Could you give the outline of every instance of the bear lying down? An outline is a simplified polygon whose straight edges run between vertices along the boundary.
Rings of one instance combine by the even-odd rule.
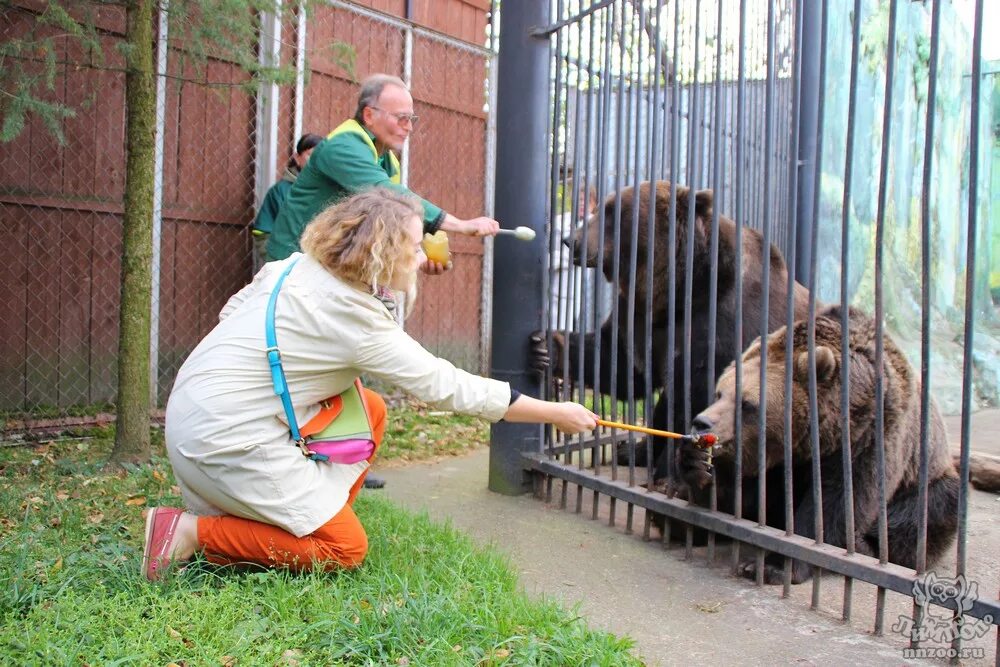
[[[815,335],[821,489],[824,541],[843,548],[850,539],[858,553],[879,556],[878,514],[879,510],[875,401],[876,377],[883,376],[884,408],[884,442],[887,509],[888,559],[910,569],[916,565],[918,525],[922,512],[918,502],[920,447],[920,377],[890,337],[885,335],[881,370],[875,364],[876,330],[874,320],[853,308],[849,310],[849,333],[850,459],[852,464],[854,532],[845,536],[845,520],[841,404],[842,369],[841,306],[831,306],[817,313]],[[746,499],[746,482],[758,474],[758,427],[761,349],[759,338],[743,353],[743,395],[735,395],[735,369],[731,365],[718,380],[715,402],[697,416],[693,427],[714,432],[721,439],[710,469],[705,451],[684,445],[678,452],[679,471],[696,501],[703,501],[713,473],[718,481],[719,506],[731,508],[734,473],[734,410],[742,410],[742,466]],[[794,533],[815,539],[808,383],[807,321],[800,321],[793,328],[792,438]],[[927,566],[935,564],[956,535],[959,482],[950,454],[943,421],[936,405],[932,400],[928,435]],[[785,350],[789,336],[785,327],[767,337],[766,470],[781,475],[783,460]],[[765,562],[765,582],[781,583],[783,557],[773,554]],[[794,560],[791,580],[797,584],[811,577],[811,566]],[[768,525],[784,529],[784,512],[769,508]],[[756,561],[745,561],[740,570],[748,577],[756,577]]]

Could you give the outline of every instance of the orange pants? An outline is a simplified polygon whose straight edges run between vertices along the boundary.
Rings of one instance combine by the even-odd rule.
[[[198,518],[198,543],[205,553],[206,559],[216,564],[254,563],[267,566],[283,566],[298,570],[310,570],[315,562],[328,571],[337,567],[354,568],[360,566],[366,556],[368,548],[367,534],[352,507],[368,472],[367,468],[350,489],[347,504],[331,519],[311,534],[299,538],[273,525],[232,516],[204,516]],[[373,462],[385,431],[387,409],[381,395],[364,388],[365,397],[371,422],[375,448],[368,461]]]

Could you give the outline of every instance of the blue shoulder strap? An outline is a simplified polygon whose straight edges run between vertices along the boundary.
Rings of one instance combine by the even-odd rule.
[[[266,313],[265,329],[266,345],[266,352],[271,371],[275,394],[280,397],[287,417],[289,427],[293,440],[301,446],[304,442],[300,434],[283,369],[280,352],[277,344],[275,326],[275,310],[278,293],[285,279],[300,258],[296,258],[287,267],[278,278],[269,300]]]

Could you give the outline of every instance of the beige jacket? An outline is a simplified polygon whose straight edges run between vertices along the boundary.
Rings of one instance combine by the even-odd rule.
[[[434,406],[497,421],[505,414],[511,394],[507,383],[472,375],[429,353],[401,329],[380,300],[337,279],[309,256],[296,254],[286,260],[266,264],[249,285],[232,297],[220,313],[220,322],[196,347],[178,373],[166,410],[166,446],[186,504],[196,514],[229,514],[274,524],[298,536],[312,533],[344,507],[349,489],[368,464],[332,464],[311,462],[292,444],[280,398],[275,395],[264,350],[265,311],[273,286],[288,262],[301,257],[279,291],[275,319],[278,344],[299,425],[304,424],[317,413],[319,401],[346,390],[358,375],[381,378]]]

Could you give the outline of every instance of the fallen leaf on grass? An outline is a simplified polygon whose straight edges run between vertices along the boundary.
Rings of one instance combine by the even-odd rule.
[[[288,649],[283,652],[278,660],[275,664],[277,666],[281,666],[296,667],[300,664],[298,658],[301,657],[301,652],[297,649]]]
[[[104,514],[100,512],[95,513],[88,516],[88,521],[95,525],[102,523],[104,518]]]
[[[65,501],[69,499],[69,494],[64,491],[59,491],[56,495],[56,499],[60,501]]]
[[[236,667],[237,663],[237,658],[233,656],[225,655],[220,659],[221,667]]]
[[[167,635],[173,639],[181,641],[185,647],[190,648],[194,647],[194,642],[192,640],[185,638],[182,634],[171,627],[166,625]]]
[[[58,516],[52,516],[49,521],[49,525],[52,527],[58,527],[60,526],[62,522],[60,517]]]
[[[504,659],[510,656],[511,652],[507,649],[502,648],[498,649],[493,653],[494,657],[501,659]]]
[[[145,505],[147,500],[145,496],[137,496],[129,498],[127,501],[126,499],[125,505],[130,506],[134,506]]]
[[[408,666],[410,663],[409,659],[406,657],[401,657],[397,659],[396,663],[401,666],[404,667]]]
[[[158,470],[153,470],[152,473],[152,477],[156,480],[161,482],[165,481],[165,476]]]
[[[52,574],[58,572],[63,568],[63,558],[59,557],[50,570]]]

